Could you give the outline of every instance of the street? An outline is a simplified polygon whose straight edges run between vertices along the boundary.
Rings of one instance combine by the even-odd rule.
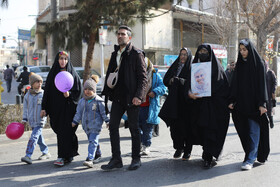
[[[52,155],[51,159],[42,161],[36,160],[41,154],[37,145],[32,157],[33,161],[33,165],[28,165],[20,161],[20,158],[25,155],[25,150],[31,131],[25,132],[23,136],[17,140],[11,140],[7,138],[5,134],[0,135],[0,185],[5,187],[12,186],[279,186],[280,180],[280,151],[279,147],[280,141],[279,137],[280,131],[280,116],[279,97],[278,100],[278,107],[276,108],[275,127],[270,130],[271,150],[269,160],[263,165],[255,164],[253,169],[249,171],[241,171],[240,168],[244,155],[239,138],[231,120],[221,159],[214,168],[207,170],[203,169],[201,156],[202,152],[201,146],[194,146],[190,161],[183,161],[180,159],[173,159],[174,150],[172,146],[169,130],[163,122],[160,123],[160,136],[152,139],[151,155],[142,157],[142,167],[135,171],[129,171],[127,168],[131,161],[131,143],[130,134],[128,129],[120,128],[121,142],[121,148],[124,167],[117,171],[107,172],[103,172],[100,168],[102,164],[106,164],[110,159],[111,155],[111,149],[108,129],[104,126],[100,135],[100,142],[102,153],[102,159],[100,163],[94,165],[94,167],[89,169],[82,165],[87,156],[87,149],[88,143],[86,135],[80,125],[77,131],[77,135],[79,139],[79,156],[75,157],[73,162],[63,167],[57,167],[52,164],[57,158],[56,136],[51,129],[44,129],[43,132],[46,142]],[[13,80],[12,92],[7,95],[6,90],[2,95],[2,100],[5,102],[15,101],[16,87],[17,83]]]
[[[3,89],[4,87],[4,92],[2,92],[1,99],[3,104],[16,104],[16,95],[18,94],[17,87],[19,84],[20,83],[15,81],[17,80],[13,79],[12,82],[11,91],[9,94],[7,91],[6,83],[4,79],[2,79],[3,84],[2,85]]]

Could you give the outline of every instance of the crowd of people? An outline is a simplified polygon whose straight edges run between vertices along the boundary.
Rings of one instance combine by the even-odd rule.
[[[78,155],[78,139],[75,133],[80,121],[89,140],[88,155],[83,165],[90,167],[101,159],[99,136],[104,121],[109,129],[112,156],[109,163],[101,166],[102,170],[109,171],[123,167],[120,144],[119,125],[125,112],[127,115],[128,127],[131,135],[132,145],[131,163],[127,169],[135,170],[141,167],[141,155],[150,154],[151,141],[154,127],[158,125],[161,118],[170,129],[170,133],[175,151],[173,157],[176,159],[180,158],[185,161],[190,159],[193,146],[200,145],[202,149],[203,168],[209,169],[216,165],[221,155],[229,124],[230,112],[245,154],[241,167],[242,170],[250,170],[256,160],[262,164],[266,162],[269,154],[269,125],[273,129],[272,107],[276,106],[275,95],[276,80],[274,74],[265,64],[249,39],[244,39],[239,42],[239,50],[237,62],[230,63],[230,67],[226,72],[215,55],[211,45],[205,44],[198,46],[194,59],[190,49],[185,47],[180,50],[178,57],[167,71],[163,80],[149,59],[145,59],[145,53],[131,44],[132,29],[122,24],[117,31],[118,46],[116,44],[108,66],[103,92],[105,100],[96,94],[96,85],[99,77],[93,76],[82,84],[71,63],[67,52],[62,51],[57,54],[46,82],[45,91],[41,90],[42,80],[39,75],[31,74],[29,81],[32,87],[30,91],[25,95],[23,122],[28,122],[32,128],[32,134],[28,143],[25,157],[21,160],[31,165],[32,161],[31,156],[36,145],[38,142],[42,154],[39,159],[46,159],[51,157],[42,135],[42,130],[47,114],[50,118],[50,124],[57,137],[57,160],[53,163],[58,166],[62,166],[72,161],[74,157]],[[205,76],[197,73],[192,77],[192,67],[206,62],[211,64],[209,87],[211,96],[200,96],[193,88],[191,83],[193,78],[200,84],[204,82]],[[62,71],[66,71],[72,74],[74,80],[74,84],[70,91],[62,93],[56,87],[54,81],[57,74]],[[159,97],[165,93],[168,88],[168,95],[161,109],[159,103]],[[108,100],[112,101],[110,113],[107,105]]]

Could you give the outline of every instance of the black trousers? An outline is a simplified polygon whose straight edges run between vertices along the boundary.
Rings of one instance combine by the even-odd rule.
[[[117,101],[113,101],[110,116],[110,121],[109,125],[110,137],[111,144],[112,158],[115,159],[121,160],[120,141],[119,131],[120,121],[125,111],[127,112],[128,120],[128,126],[131,134],[132,144],[132,159],[140,159],[140,146],[141,142],[140,131],[138,122],[139,114],[139,107],[137,106],[131,105],[133,106],[127,106]]]
[[[185,132],[185,128],[183,127],[184,123],[184,122],[180,120],[176,120],[173,125],[170,126],[170,129],[171,137],[173,141],[173,148],[177,150],[184,150],[184,153],[191,153],[192,149],[192,145],[188,139],[189,137],[186,136]]]

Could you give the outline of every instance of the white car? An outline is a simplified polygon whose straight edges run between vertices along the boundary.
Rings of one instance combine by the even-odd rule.
[[[52,67],[44,65],[42,66],[36,66],[28,67],[28,71],[31,72],[33,72],[41,76],[43,80],[42,88],[44,89],[47,77],[49,72],[51,68]]]

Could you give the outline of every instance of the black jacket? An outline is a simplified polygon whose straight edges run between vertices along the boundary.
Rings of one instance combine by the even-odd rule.
[[[136,97],[143,101],[145,98],[144,92],[147,85],[146,65],[144,59],[144,54],[142,50],[138,49],[130,43],[126,46],[125,50],[122,54],[122,60],[121,64],[119,68],[119,76],[117,84],[113,90],[107,86],[107,80],[110,73],[115,71],[117,67],[116,56],[117,58],[117,53],[120,47],[116,45],[114,47],[114,51],[111,56],[105,79],[105,82],[102,94],[109,98],[111,101],[116,100],[122,100],[124,103],[129,105],[132,104],[132,98]]]
[[[23,71],[20,75],[18,79],[17,78],[17,82],[21,82],[22,85],[28,85],[29,83],[29,78],[30,72],[26,71]]]

